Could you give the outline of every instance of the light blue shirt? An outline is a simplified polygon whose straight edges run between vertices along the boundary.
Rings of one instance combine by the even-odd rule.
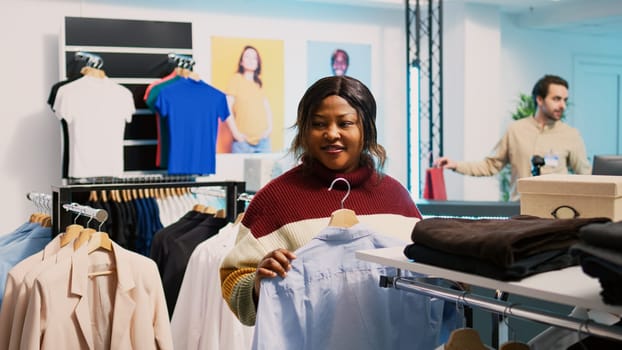
[[[16,241],[18,241],[26,237],[28,233],[36,227],[41,226],[38,223],[26,222],[19,227],[11,233],[0,236],[0,249]]]
[[[34,224],[36,225],[23,239],[14,241],[7,245],[0,247],[0,306],[1,306],[5,288],[8,273],[12,267],[22,260],[35,253],[43,249],[47,243],[49,243],[52,238],[52,232],[50,227],[44,227],[38,224]]]
[[[435,348],[445,341],[440,338],[445,304],[442,300],[379,286],[380,275],[397,275],[396,269],[357,259],[354,252],[361,250],[399,246],[405,246],[406,242],[372,232],[361,223],[349,228],[327,227],[309,243],[295,252],[297,258],[292,261],[292,267],[285,278],[267,278],[262,280],[252,349],[315,349],[319,350],[342,349],[364,350],[389,349],[429,350]],[[403,273],[404,276],[416,276],[411,273]],[[452,326],[456,324],[452,319]]]

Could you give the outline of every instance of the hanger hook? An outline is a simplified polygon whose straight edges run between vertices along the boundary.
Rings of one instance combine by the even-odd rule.
[[[98,227],[98,230],[100,233],[103,226],[105,220],[101,222],[100,223]]]
[[[74,219],[73,217],[73,223],[76,224],[78,223],[78,219],[82,213],[81,211],[77,210],[76,209],[76,213],[78,213]],[[71,205],[77,204],[75,203],[71,203]]]
[[[338,177],[340,178],[335,178],[332,182],[328,190],[331,191],[335,183],[340,180],[345,182],[347,186],[347,191],[344,197],[342,198],[341,203],[341,209],[344,209],[344,203],[350,194],[351,188],[350,184],[347,179],[346,179],[342,177]]]
[[[74,219],[73,223],[76,224],[77,224],[77,219],[81,216],[81,212],[78,211],[77,214]]]
[[[505,306],[502,316],[504,318],[502,319],[503,323],[507,326],[509,334],[509,340],[514,340],[515,338],[515,331],[509,322],[509,317],[512,313],[512,311],[511,310],[513,306],[518,305],[518,303],[510,303]]]

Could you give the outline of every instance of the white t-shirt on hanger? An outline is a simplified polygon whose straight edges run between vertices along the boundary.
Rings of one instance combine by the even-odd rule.
[[[85,76],[59,88],[54,105],[55,114],[60,119],[65,119],[68,125],[69,139],[69,162],[68,177],[79,177],[119,176],[123,174],[124,166],[123,140],[126,123],[131,122],[132,116],[135,111],[134,101],[130,90],[108,78],[101,78]]]

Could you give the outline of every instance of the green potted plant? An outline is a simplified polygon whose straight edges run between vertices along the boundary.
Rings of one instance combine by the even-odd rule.
[[[535,105],[531,95],[522,93],[520,92],[516,110],[512,114],[512,119],[517,120],[533,116],[535,112]],[[511,167],[508,163],[499,173],[500,180],[501,200],[507,202],[510,198],[510,189]]]

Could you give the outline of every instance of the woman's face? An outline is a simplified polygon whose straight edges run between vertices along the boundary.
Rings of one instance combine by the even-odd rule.
[[[347,173],[358,169],[364,142],[361,123],[356,110],[342,97],[332,94],[324,99],[317,110],[311,117],[311,126],[307,135],[309,152],[312,157],[321,162],[325,167],[338,172]]]
[[[258,55],[257,53],[254,49],[248,48],[244,51],[242,58],[242,60],[241,64],[245,71],[253,71],[257,70],[258,66]]]

